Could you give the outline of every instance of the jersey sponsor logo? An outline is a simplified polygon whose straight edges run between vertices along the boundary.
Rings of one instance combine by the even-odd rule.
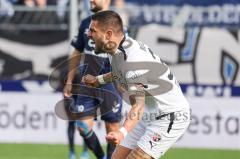
[[[113,113],[116,113],[120,110],[121,104],[119,103],[112,108]]]
[[[126,79],[132,79],[133,80],[140,77],[141,75],[141,74],[135,71],[128,71],[126,74]]]
[[[94,48],[95,46],[95,44],[93,40],[91,39],[88,40],[88,45],[90,48]]]
[[[88,38],[88,36],[89,28],[86,28],[84,33],[88,40],[87,39],[88,43],[88,47],[92,48],[93,50],[95,46],[95,45],[94,41],[92,39]]]

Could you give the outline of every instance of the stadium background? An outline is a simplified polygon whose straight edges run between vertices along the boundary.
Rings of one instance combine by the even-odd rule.
[[[130,36],[146,43],[164,60],[168,63],[180,82],[182,88],[192,107],[192,120],[191,125],[184,136],[178,142],[173,150],[166,154],[165,158],[183,159],[188,158],[210,158],[214,159],[229,158],[240,159],[240,106],[240,73],[239,69],[240,61],[240,2],[236,0],[204,0],[200,1],[188,0],[126,0],[124,10],[117,10],[127,19]],[[0,11],[0,119],[0,159],[29,158],[67,158],[67,151],[66,122],[56,117],[54,110],[55,104],[62,98],[61,93],[49,86],[48,77],[58,63],[67,58],[71,49],[68,41],[74,34],[80,20],[89,13],[83,10],[85,4],[73,5],[78,1],[72,0],[69,8],[62,6],[48,6],[44,8],[32,8],[20,6],[15,6],[11,9]],[[98,121],[95,126],[98,131],[102,143],[105,144],[103,123]],[[81,138],[76,135],[76,143],[81,145]]]

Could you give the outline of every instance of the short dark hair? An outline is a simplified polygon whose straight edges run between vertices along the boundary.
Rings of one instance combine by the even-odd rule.
[[[93,15],[91,19],[96,21],[100,24],[103,29],[109,27],[110,27],[117,33],[123,33],[123,23],[121,18],[120,15],[113,11],[106,10],[108,11],[104,11],[98,12]]]

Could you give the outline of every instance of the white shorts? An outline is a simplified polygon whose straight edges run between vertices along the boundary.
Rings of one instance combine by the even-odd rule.
[[[169,114],[161,115],[161,119],[149,121],[143,120],[139,121],[139,122],[136,126],[125,138],[121,143],[120,145],[130,149],[134,149],[138,146],[139,147],[146,153],[155,159],[158,159],[181,137],[188,127],[190,123],[190,111],[188,110],[184,110],[182,111],[174,112],[174,116],[173,113]]]

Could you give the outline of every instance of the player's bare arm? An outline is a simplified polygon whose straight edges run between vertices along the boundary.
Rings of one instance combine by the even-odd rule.
[[[141,148],[137,147],[136,149],[133,149],[127,157],[126,159],[153,159],[153,158],[144,152]]]
[[[72,92],[72,82],[76,73],[77,68],[81,59],[81,55],[82,55],[79,51],[75,49],[72,54],[70,58],[69,65],[69,69],[66,83],[64,89],[64,96],[67,97],[71,97],[72,95],[71,90]]]
[[[118,131],[114,132],[109,132],[111,133],[107,134],[106,138],[108,141],[109,142],[116,145],[120,144],[121,140],[125,137],[127,133],[131,131],[137,124],[142,117],[144,109],[145,102],[145,98],[144,87],[140,84],[135,86],[137,87],[137,89],[134,94],[129,97],[131,104],[132,108],[131,109],[128,113],[128,115],[124,123],[122,128]]]
[[[136,88],[135,94],[131,95],[130,95],[129,99],[130,99],[131,106],[132,106],[124,123],[124,125],[125,129],[129,132],[130,131],[135,127],[139,120],[141,120],[143,114],[145,102],[145,96],[144,87],[140,84],[136,85],[137,89]]]

